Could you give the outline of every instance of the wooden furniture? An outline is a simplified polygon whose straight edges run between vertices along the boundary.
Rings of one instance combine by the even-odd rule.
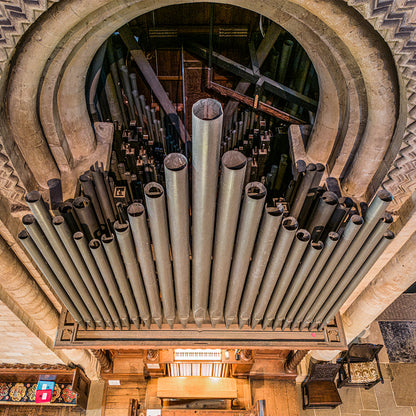
[[[237,398],[237,387],[236,380],[231,378],[220,378],[212,377],[193,376],[189,377],[161,377],[157,379],[157,397],[163,399],[232,399]]]
[[[302,392],[303,408],[334,408],[343,403],[340,397],[334,380],[340,368],[341,364],[339,363],[317,362],[319,363],[311,363],[307,379],[302,384]]]
[[[365,389],[369,389],[379,382],[385,383],[384,382],[379,363],[378,354],[383,345],[366,343],[367,344],[352,344],[339,361],[341,365],[339,371],[338,387],[342,387],[346,386],[351,387],[364,387]]]
[[[55,386],[56,390],[60,385],[64,385],[77,395],[76,400],[74,404],[60,403],[43,403],[42,406],[69,406],[86,410],[90,385],[90,381],[85,375],[81,369],[77,368],[71,368],[61,364],[51,365],[47,364],[43,365],[27,364],[0,364],[0,383],[6,384],[17,383],[23,383],[25,386],[29,384],[37,383],[40,375],[56,375]],[[0,402],[0,405],[25,405],[39,406],[32,402]]]

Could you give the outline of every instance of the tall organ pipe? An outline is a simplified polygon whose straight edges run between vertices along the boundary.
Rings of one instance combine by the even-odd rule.
[[[331,217],[338,203],[338,197],[332,192],[325,192],[320,198],[313,215],[308,222],[306,228],[311,234],[311,240],[315,242],[318,241],[321,235],[324,230],[326,225]]]
[[[174,279],[178,317],[184,327],[188,323],[191,305],[190,258],[189,260],[190,244],[189,237],[190,227],[189,212],[188,165],[187,159],[184,155],[177,153],[172,153],[165,157],[164,162],[167,201],[173,263]]]
[[[65,220],[73,233],[74,233],[80,230],[81,226],[80,225],[73,206],[73,199],[69,199],[65,201],[59,206],[59,212],[65,219]]]
[[[220,150],[223,115],[221,104],[217,101],[212,99],[203,99],[194,104],[192,110],[192,306],[195,323],[200,326],[205,318],[208,302],[211,262],[215,216],[218,171]]]
[[[137,255],[142,273],[151,312],[153,319],[160,329],[162,323],[162,308],[160,299],[159,288],[154,265],[150,239],[144,206],[138,203],[133,203],[128,207],[127,211],[132,232]]]
[[[31,191],[26,196],[26,200],[39,225],[56,254],[59,260],[79,293],[94,319],[98,322],[102,321],[101,315],[81,277],[76,267],[52,224],[51,216],[45,206],[43,199],[38,191]]]
[[[144,128],[145,125],[144,124],[143,113],[142,115],[141,107],[139,99],[139,94],[137,90],[133,90],[132,92],[134,103],[136,107],[138,115],[140,126]],[[130,76],[132,75],[134,74],[130,74]]]
[[[305,325],[310,323],[322,304],[329,295],[336,284],[340,276],[344,273],[363,245],[365,241],[372,231],[392,199],[391,193],[384,190],[379,191],[367,210],[365,217],[365,221],[354,239],[348,247],[348,251],[345,251],[342,256],[338,260],[335,268],[332,269],[332,273],[328,273],[328,278],[323,289],[317,298],[315,303],[307,315],[302,325],[304,328]],[[337,254],[340,244],[339,244],[336,253]]]
[[[130,324],[128,314],[115,279],[113,272],[105,254],[104,250],[101,243],[98,239],[94,239],[89,242],[89,247],[92,254],[102,276],[103,276],[105,283],[112,298],[118,313],[120,319],[123,326],[129,328]]]
[[[314,303],[330,277],[333,271],[341,260],[348,248],[359,231],[364,222],[364,220],[359,215],[353,215],[347,224],[346,228],[339,241],[335,250],[321,271],[313,287],[298,312],[295,318],[295,321],[303,321],[299,328],[301,329],[305,328],[314,316],[320,306]]]
[[[95,214],[91,206],[91,201],[86,197],[78,197],[74,199],[73,205],[74,209],[83,231],[86,236],[89,240],[96,238],[100,236],[100,231]]]
[[[296,232],[296,238],[295,238],[285,262],[284,267],[279,276],[263,320],[263,330],[273,321],[293,276],[295,273],[311,238],[310,233],[303,229]]]
[[[128,101],[128,105],[130,120],[134,120],[136,119],[134,110],[132,92],[131,94],[131,89],[128,71],[127,67],[125,65],[121,65],[119,68],[124,91],[127,97]]]
[[[297,219],[301,211],[307,195],[311,186],[315,175],[316,169],[316,165],[311,163],[307,166],[305,174],[302,178],[302,180],[295,197],[290,210],[290,215]]]
[[[314,321],[320,323],[323,319],[331,306],[331,302],[335,301],[340,296],[342,292],[370,254],[382,238],[387,229],[393,221],[391,214],[386,214],[375,227],[370,235],[362,246],[358,253],[352,256],[352,254],[349,249],[343,258],[343,260],[348,257],[349,265],[343,275],[333,275],[335,284],[329,282],[326,284],[334,288],[331,293],[325,298],[321,308],[316,315]]]
[[[130,318],[138,329],[140,326],[139,313],[134,299],[132,293],[131,287],[127,278],[120,252],[113,234],[109,236],[102,236],[101,241],[110,264],[121,294],[127,309]]]
[[[282,330],[283,330],[292,323],[291,330],[293,330],[300,323],[294,319],[299,309],[312,288],[322,269],[333,252],[340,237],[338,233],[330,232],[327,238],[323,249],[312,269],[309,273],[302,287],[298,292],[288,312],[282,325]]]
[[[245,283],[251,256],[256,239],[258,229],[262,214],[267,193],[265,186],[258,182],[251,182],[245,188],[245,193],[239,223],[234,252],[227,294],[225,309],[225,316],[226,326],[228,327],[237,320],[240,302]]]
[[[86,286],[94,300],[100,312],[100,313],[107,325],[111,327],[112,320],[106,307],[88,269],[85,264],[75,244],[70,231],[62,216],[57,216],[53,218],[53,224],[58,234],[72,259],[76,265],[81,276]],[[105,324],[100,324],[105,330]]]
[[[278,73],[278,82],[280,83],[284,83],[286,76],[291,55],[293,47],[294,44],[292,40],[285,40],[282,47],[282,51],[281,56]]]
[[[172,274],[172,269],[169,246],[169,234],[166,210],[165,194],[162,186],[155,182],[150,182],[145,186],[144,190],[149,221],[157,269],[163,307],[165,317],[170,327],[174,324],[176,314],[175,307],[175,295]],[[182,296],[178,292],[177,297]]]
[[[301,288],[312,269],[318,257],[322,252],[325,244],[321,241],[316,242],[318,243],[311,242],[306,253],[301,263],[292,279],[288,288],[277,311],[275,320],[273,324],[273,330],[281,326],[291,305],[296,298]]]
[[[65,307],[74,319],[82,328],[86,329],[86,325],[82,318],[82,317],[71,299],[52,270],[47,261],[43,256],[29,235],[28,230],[22,230],[18,235],[19,240],[23,245],[27,251],[41,271],[56,294],[63,303]]]
[[[214,242],[212,272],[209,309],[212,325],[215,326],[223,317],[223,312],[227,289],[236,232],[243,188],[247,161],[245,156],[241,153],[237,151],[228,151],[223,155],[218,199]]]
[[[343,291],[339,298],[335,302],[324,318],[319,328],[320,331],[325,326],[333,319],[335,315],[353,292],[359,284],[376,262],[394,237],[394,233],[389,230],[384,233],[382,238],[369,256],[364,263],[351,280],[347,287]]]
[[[122,327],[118,313],[110,296],[107,288],[95,261],[89,249],[87,240],[82,232],[76,232],[73,236],[76,245],[89,271],[100,294],[110,314],[113,323],[120,329],[122,329]],[[114,325],[110,324],[110,328],[114,329]]]
[[[66,292],[70,297],[81,315],[83,321],[93,328],[95,328],[95,324],[92,316],[82,298],[83,294],[78,293],[74,285],[55,253],[38,224],[34,216],[30,214],[23,216],[22,222],[33,241],[44,257]]]
[[[115,220],[114,214],[110,199],[108,194],[107,189],[102,172],[96,167],[92,167],[91,170],[97,196],[99,200],[106,223],[111,222],[112,224]]]
[[[263,276],[267,266],[268,262],[278,230],[282,221],[284,208],[280,203],[277,207],[266,207],[264,211],[250,267],[241,303],[239,314],[239,326],[241,328],[248,323],[251,317],[253,307],[257,297]]]
[[[298,227],[298,223],[294,217],[288,217],[283,220],[277,236],[263,280],[261,285],[259,294],[256,301],[252,315],[251,327],[253,328],[262,320],[277,281],[277,279],[284,266],[285,261],[296,233]]]
[[[129,223],[121,224],[116,220],[114,227],[127,274],[136,302],[141,317],[147,327],[150,328],[151,319],[148,302],[138,262],[137,261],[135,249],[129,225]]]
[[[321,236],[321,238],[326,238],[330,231],[330,230],[337,231],[343,223],[350,212],[353,206],[353,202],[351,198],[347,197],[341,197],[338,202],[338,205],[335,210],[327,224],[326,228],[324,232]]]
[[[83,174],[85,175],[81,175],[79,179],[85,196],[86,196],[90,199],[99,223],[105,225],[106,223],[103,216],[98,198],[95,191],[93,183],[89,175]]]

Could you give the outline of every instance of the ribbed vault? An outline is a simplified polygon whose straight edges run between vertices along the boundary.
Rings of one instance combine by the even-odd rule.
[[[317,72],[321,90],[318,114],[306,152],[307,159],[327,163],[327,172],[342,179],[345,192],[358,198],[368,199],[381,183],[400,147],[404,126],[400,116],[405,108],[400,103],[399,82],[389,48],[369,24],[352,8],[342,2],[324,1],[267,1],[260,4],[241,0],[223,2],[252,10],[270,18],[294,35],[309,55]],[[13,143],[17,144],[37,183],[44,188],[48,179],[61,176],[71,189],[77,174],[96,158],[97,141],[87,113],[84,90],[87,69],[97,49],[114,31],[135,17],[159,7],[182,3],[178,1],[138,1],[96,0],[88,2],[72,0],[55,4],[41,15],[20,40],[3,80],[6,97],[5,118],[2,128],[3,137],[9,138],[4,147],[14,161]]]

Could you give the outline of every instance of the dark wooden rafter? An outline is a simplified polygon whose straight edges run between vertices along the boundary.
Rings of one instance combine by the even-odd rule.
[[[145,55],[139,45],[136,41],[130,28],[126,25],[119,30],[120,35],[146,81],[157,98],[173,125],[174,125],[180,136],[182,141],[189,140],[189,135],[186,131],[183,123],[177,113],[172,103]]]
[[[227,96],[254,109],[259,110],[274,117],[291,124],[307,124],[305,121],[291,115],[265,103],[260,101],[259,96],[260,95],[259,90],[256,89],[256,93],[254,98],[245,95],[216,83],[210,80],[210,74],[208,77],[207,88],[211,89],[224,96]]]
[[[272,23],[269,27],[267,31],[256,52],[256,58],[259,69],[263,64],[270,52],[278,38],[283,30],[276,24]],[[233,100],[227,102],[224,108],[224,117],[226,120],[229,119],[236,110],[240,102]],[[240,80],[236,86],[235,91],[242,94],[245,94],[250,86],[250,82]]]
[[[314,100],[287,87],[263,75],[256,74],[253,70],[242,65],[218,53],[213,51],[211,59],[213,64],[253,84],[257,84],[260,79],[263,81],[263,86],[264,90],[269,92],[294,104],[297,104],[314,112],[316,112],[318,103]],[[208,61],[210,56],[209,49],[195,43],[188,42],[183,45],[188,52]]]

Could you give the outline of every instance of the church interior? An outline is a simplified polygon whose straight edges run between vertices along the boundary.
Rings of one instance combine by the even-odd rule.
[[[414,2],[395,0],[293,0],[190,2],[171,0],[0,0],[0,370],[0,415],[153,416],[238,416],[416,416],[416,158],[415,113],[416,59]]]

